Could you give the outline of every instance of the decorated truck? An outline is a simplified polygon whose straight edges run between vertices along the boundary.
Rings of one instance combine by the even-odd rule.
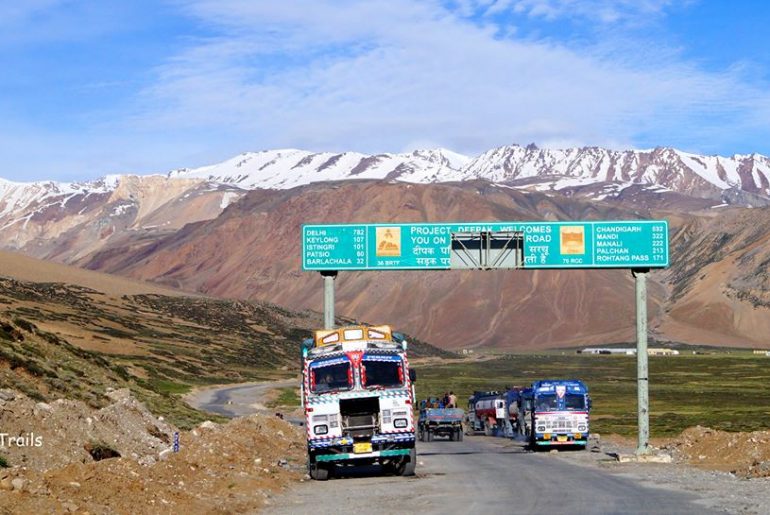
[[[350,326],[336,329],[315,331],[314,338],[306,340],[302,345],[303,376],[301,393],[306,425],[309,475],[315,480],[326,480],[336,467],[377,464],[398,475],[414,475],[416,463],[415,440],[415,424],[413,410],[415,374],[409,367],[407,356],[407,341],[392,332],[389,326]]]
[[[581,380],[543,380],[533,382],[531,392],[527,391],[526,396],[531,403],[532,409],[529,413],[531,418],[530,445],[534,448],[545,446],[586,446],[589,434],[589,414],[591,403],[586,385]]]

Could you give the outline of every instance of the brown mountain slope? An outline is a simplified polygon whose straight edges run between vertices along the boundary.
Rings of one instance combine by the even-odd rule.
[[[626,219],[650,216],[647,212],[638,213],[616,206],[526,193],[482,183],[430,186],[361,181],[327,185],[315,185],[284,191],[253,191],[213,221],[192,224],[152,245],[151,251],[116,248],[94,255],[84,266],[225,297],[265,299],[298,309],[322,307],[322,289],[320,275],[300,271],[300,227],[303,223],[326,222],[447,221],[451,220]],[[634,333],[633,283],[627,271],[497,271],[493,272],[420,272],[342,273],[337,282],[338,313],[375,322],[390,322],[446,348],[492,346],[506,350],[631,340]],[[655,284],[651,285],[651,313],[656,317],[665,291]]]
[[[712,212],[707,215],[688,218],[672,241],[672,252],[677,257],[667,275],[672,287],[668,308],[669,314],[660,326],[660,330],[671,337],[718,345],[727,343],[736,345],[766,347],[770,346],[770,280],[770,208],[757,209],[734,209]]]

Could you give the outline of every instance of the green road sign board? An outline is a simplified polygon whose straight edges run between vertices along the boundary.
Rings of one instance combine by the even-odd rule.
[[[522,240],[522,268],[529,269],[566,268],[663,268],[669,266],[668,227],[667,221],[581,221],[577,222],[492,222],[381,224],[342,224],[302,225],[302,265],[304,270],[431,270],[450,269],[452,235],[505,232],[520,233]]]

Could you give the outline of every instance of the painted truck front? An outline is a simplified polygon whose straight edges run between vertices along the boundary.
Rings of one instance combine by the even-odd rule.
[[[533,447],[562,445],[571,446],[586,446],[589,434],[589,422],[590,400],[587,386],[580,380],[546,380],[532,383],[531,397],[532,401],[530,443]]]
[[[353,326],[332,330],[316,331],[314,339],[303,344],[303,372],[302,397],[306,425],[309,474],[315,479],[327,479],[334,467],[357,465],[378,464],[397,475],[413,475],[416,463],[413,381],[414,377],[409,368],[405,340],[396,341],[388,326]]]

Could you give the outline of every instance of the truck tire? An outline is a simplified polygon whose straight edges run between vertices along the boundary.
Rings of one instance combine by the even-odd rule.
[[[408,462],[406,458],[396,467],[395,471],[397,475],[402,476],[414,476],[417,462],[416,457],[416,449],[412,448],[409,455]]]
[[[323,481],[328,480],[330,471],[328,465],[324,464],[320,464],[316,461],[311,458],[309,461],[309,473],[310,477],[314,480]]]
[[[457,432],[457,436],[456,441],[463,441],[463,432],[461,428],[458,428]]]
[[[426,432],[425,436],[425,440],[428,442],[432,442],[433,440],[433,435],[434,437],[432,430],[428,429]]]

